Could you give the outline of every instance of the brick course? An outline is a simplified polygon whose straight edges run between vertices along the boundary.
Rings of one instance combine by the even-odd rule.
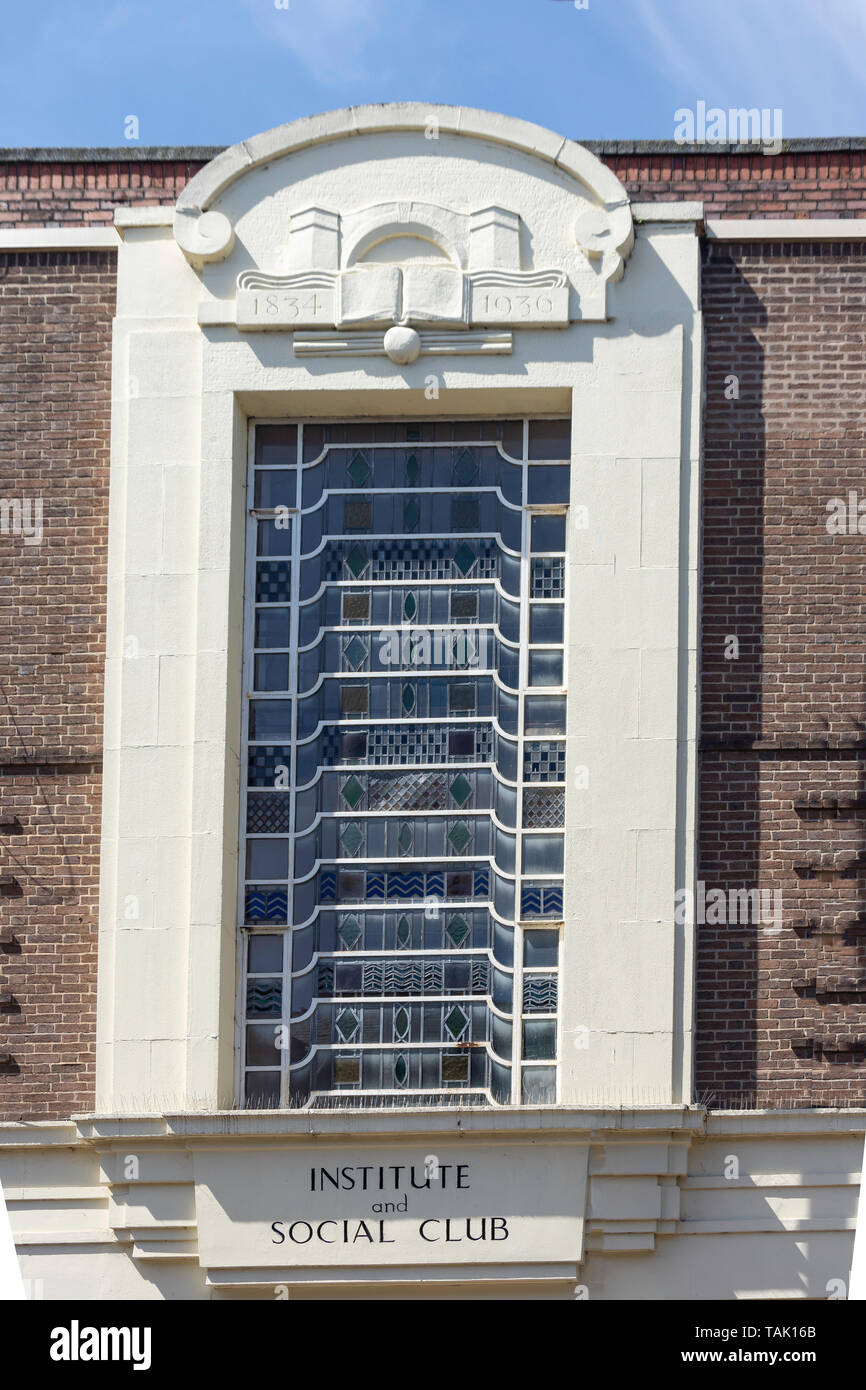
[[[12,1000],[0,1009],[0,1053],[11,1053],[13,1061],[0,1064],[0,1117],[59,1117],[93,1106],[97,910],[107,525],[111,323],[114,306],[115,257],[111,252],[0,253],[0,498],[43,500],[42,543],[29,545],[7,528],[0,538],[3,560],[0,572],[0,816],[17,824],[1,834],[2,872],[15,880],[0,896],[0,991],[11,991]]]
[[[862,307],[866,296],[866,246],[859,244],[709,244],[704,247],[703,298],[707,348],[704,453],[700,875],[709,888],[765,887],[782,891],[782,930],[738,923],[698,928],[697,1090],[724,1104],[862,1105],[866,1089],[866,932],[856,920],[866,907],[866,836],[864,688],[865,609],[862,536],[828,534],[828,500],[855,490],[866,497],[866,402],[857,386],[866,368]],[[731,373],[739,378],[739,399],[724,396]],[[739,656],[726,658],[726,638],[738,638]],[[825,806],[794,805],[824,793]]]

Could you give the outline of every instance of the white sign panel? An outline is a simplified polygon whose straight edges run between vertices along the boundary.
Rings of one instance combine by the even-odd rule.
[[[587,1161],[585,1147],[556,1145],[481,1147],[470,1144],[435,1146],[427,1155],[420,1149],[317,1146],[198,1151],[195,1158],[199,1256],[203,1266],[211,1268],[466,1264],[577,1263],[581,1259]]]

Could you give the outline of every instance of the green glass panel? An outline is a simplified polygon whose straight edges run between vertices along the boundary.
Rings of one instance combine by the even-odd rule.
[[[352,483],[356,486],[362,486],[370,476],[370,465],[366,455],[360,451],[355,453],[347,467],[347,471]]]
[[[352,856],[356,856],[364,842],[364,834],[359,825],[355,823],[350,823],[341,831],[340,840],[342,845],[348,855]]]
[[[416,486],[420,473],[420,465],[415,453],[409,455],[406,461],[406,478],[409,486]]]
[[[448,840],[457,854],[463,854],[472,840],[472,832],[465,822],[457,822],[448,833]]]
[[[454,1005],[446,1015],[444,1020],[446,1029],[452,1038],[457,1039],[463,1033],[467,1026],[469,1021],[469,1017],[459,1005]]]
[[[343,1009],[337,1016],[335,1021],[336,1031],[343,1042],[350,1042],[360,1028],[360,1016],[352,1009]]]
[[[417,526],[420,519],[420,507],[413,497],[405,503],[404,510],[404,524],[407,530],[414,530]]]
[[[402,694],[402,705],[404,710],[407,714],[411,714],[415,707],[416,701],[416,690],[413,685],[408,684],[403,687]]]
[[[358,670],[366,660],[368,656],[368,646],[359,636],[354,635],[346,645],[344,649],[344,654],[347,661],[352,668]]]
[[[347,917],[341,923],[338,929],[338,936],[347,949],[353,949],[361,938],[362,934],[361,928],[357,918],[353,917]]]
[[[394,1077],[397,1085],[404,1086],[408,1080],[409,1071],[407,1059],[403,1054],[399,1054],[395,1060],[394,1069]]]
[[[403,610],[404,616],[407,621],[413,621],[417,614],[417,601],[414,593],[410,591],[405,597],[403,605]]]
[[[456,914],[450,920],[446,928],[446,934],[454,946],[459,948],[468,937],[470,930],[469,926],[464,917],[460,914]]]
[[[472,785],[464,774],[460,773],[450,785],[450,793],[454,801],[460,806],[464,806],[468,801],[472,793]]]
[[[453,561],[462,575],[466,576],[475,564],[477,559],[477,555],[474,549],[464,541],[458,548],[453,557]]]
[[[353,775],[344,782],[340,789],[343,799],[352,810],[356,809],[364,795],[364,788],[362,784],[356,776]]]
[[[410,1018],[408,1012],[404,1007],[400,1007],[396,1012],[394,1016],[394,1031],[396,1039],[404,1039],[408,1035],[410,1024]]]
[[[369,561],[368,555],[365,549],[359,545],[354,545],[346,558],[346,562],[350,571],[355,578],[359,578],[368,565]]]

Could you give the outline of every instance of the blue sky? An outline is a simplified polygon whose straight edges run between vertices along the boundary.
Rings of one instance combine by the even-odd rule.
[[[866,135],[866,9],[861,0],[588,0],[588,9],[577,9],[572,0],[287,0],[207,0],[39,0],[38,4],[7,6],[3,16],[4,70],[0,104],[0,146],[123,145],[126,117],[138,116],[140,145],[227,144],[305,114],[363,102],[407,99],[478,106],[530,119],[575,138],[673,138],[674,112],[702,100],[713,106],[782,108],[784,136]]]

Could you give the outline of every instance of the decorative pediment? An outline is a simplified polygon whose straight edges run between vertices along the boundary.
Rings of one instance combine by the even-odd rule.
[[[632,218],[625,191],[612,174],[587,151],[564,140],[553,153],[550,134],[511,120],[477,113],[445,109],[441,146],[420,145],[417,133],[430,123],[426,108],[397,106],[352,112],[352,130],[324,135],[318,118],[278,129],[221,155],[192,180],[178,202],[175,221],[176,240],[208,285],[220,288],[201,304],[201,324],[234,324],[241,332],[280,331],[293,333],[295,354],[319,351],[350,352],[363,347],[406,363],[426,351],[510,351],[510,333],[522,329],[563,329],[576,322],[606,319],[606,286],[620,277],[633,240]],[[408,196],[357,204],[360,163],[354,146],[343,170],[326,148],[327,188],[345,200],[341,207],[292,205],[294,190],[286,163],[286,184],[280,189],[272,161],[303,149],[308,172],[311,144],[331,145],[340,134],[366,134],[384,141],[382,110],[390,115],[385,130],[414,134],[410,171],[388,164],[393,148],[370,143],[370,185],[418,183],[438,155],[456,192],[452,206]],[[209,269],[239,250],[240,200],[234,187],[261,167],[269,171],[259,203],[271,238],[263,255],[242,238],[250,260],[229,282]],[[525,200],[516,207],[467,203],[466,194],[476,186],[521,190]],[[277,244],[273,242],[276,204],[288,207]],[[384,331],[374,348],[369,335],[373,329]],[[509,159],[518,161],[510,180]]]

